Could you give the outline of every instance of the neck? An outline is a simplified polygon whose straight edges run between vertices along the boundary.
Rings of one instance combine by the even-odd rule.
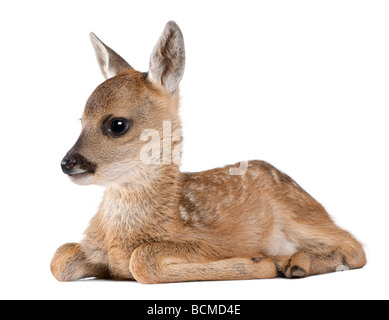
[[[145,225],[156,224],[161,224],[165,221],[170,220],[176,216],[180,196],[181,184],[181,174],[177,165],[173,164],[167,165],[146,165],[145,171],[137,173],[137,177],[129,181],[110,185],[105,192],[103,201],[100,210],[106,220],[118,227],[132,228],[139,229]]]
[[[180,180],[181,173],[177,164],[149,164],[145,165],[139,166],[129,180],[111,184],[107,186],[107,190],[113,190],[129,195],[139,194],[144,192],[152,194],[156,192],[159,193],[163,190],[159,188],[173,187],[178,180]]]

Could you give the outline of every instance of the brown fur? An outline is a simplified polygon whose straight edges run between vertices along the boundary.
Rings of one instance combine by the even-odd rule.
[[[96,183],[107,187],[98,213],[91,221],[80,244],[66,244],[58,249],[51,264],[52,273],[60,282],[90,277],[137,280],[143,283],[156,283],[180,281],[249,279],[271,278],[280,275],[287,277],[300,277],[336,271],[338,267],[354,269],[365,266],[366,258],[362,246],[352,235],[336,226],[323,207],[288,176],[264,161],[249,161],[246,174],[230,176],[229,169],[237,165],[195,173],[181,173],[177,163],[143,164],[138,156],[144,143],[139,138],[143,130],[152,128],[158,131],[163,142],[162,121],[171,121],[173,131],[181,128],[178,114],[179,98],[178,83],[182,76],[184,57],[182,34],[174,23],[170,21],[152,55],[151,70],[158,70],[147,77],[135,70],[121,71],[120,58],[111,59],[119,73],[99,86],[89,98],[82,118],[83,128],[80,138],[66,156],[82,155],[82,165],[89,163],[95,166],[93,171],[72,178],[76,182],[82,184]],[[128,118],[132,123],[130,131],[117,139],[104,135],[101,129],[102,123],[108,116]],[[102,70],[107,67],[104,48],[97,42],[97,55]],[[79,162],[74,170],[86,170]],[[182,51],[177,56],[171,53],[178,48]],[[108,49],[110,56],[117,53]],[[180,142],[172,142],[173,148]],[[128,69],[128,63],[121,66]]]

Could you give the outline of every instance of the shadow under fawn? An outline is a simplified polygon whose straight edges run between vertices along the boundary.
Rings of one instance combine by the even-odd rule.
[[[159,283],[204,280],[259,279],[280,276],[293,278],[363,267],[367,263],[362,245],[349,233],[335,225],[323,207],[287,175],[264,161],[248,161],[240,175],[232,172],[242,164],[195,173],[180,173],[179,161],[172,161],[172,150],[179,154],[181,140],[162,133],[166,122],[174,133],[180,132],[181,125],[178,113],[179,103],[179,83],[184,73],[185,57],[183,36],[176,23],[169,21],[151,54],[149,72],[143,73],[136,71],[122,58],[91,33],[90,37],[102,72],[107,80],[97,87],[88,100],[82,118],[82,131],[76,143],[66,155],[61,164],[63,170],[73,182],[81,185],[96,184],[106,186],[106,191],[98,211],[92,220],[81,243],[69,243],[59,247],[53,258],[50,269],[58,281],[69,281],[89,277],[135,280],[144,283]],[[161,144],[169,146],[168,151],[159,149]]]

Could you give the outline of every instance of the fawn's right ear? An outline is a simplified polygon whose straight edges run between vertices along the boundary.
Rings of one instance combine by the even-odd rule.
[[[101,70],[105,78],[106,79],[110,78],[122,72],[129,70],[133,70],[133,68],[120,56],[114,51],[103,43],[95,34],[91,32],[90,34],[90,38],[95,51],[97,60],[99,64]]]
[[[178,87],[179,83],[183,76],[185,64],[185,52],[183,35],[177,24],[173,21],[169,21],[166,26],[163,32],[154,48],[150,58],[149,71],[149,76],[150,80],[158,85],[162,85],[170,95],[174,93]]]

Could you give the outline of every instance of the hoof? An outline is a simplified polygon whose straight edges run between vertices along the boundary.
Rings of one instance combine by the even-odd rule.
[[[293,266],[291,270],[291,273],[292,277],[302,278],[303,277],[306,275],[306,271],[302,268],[298,266]]]

